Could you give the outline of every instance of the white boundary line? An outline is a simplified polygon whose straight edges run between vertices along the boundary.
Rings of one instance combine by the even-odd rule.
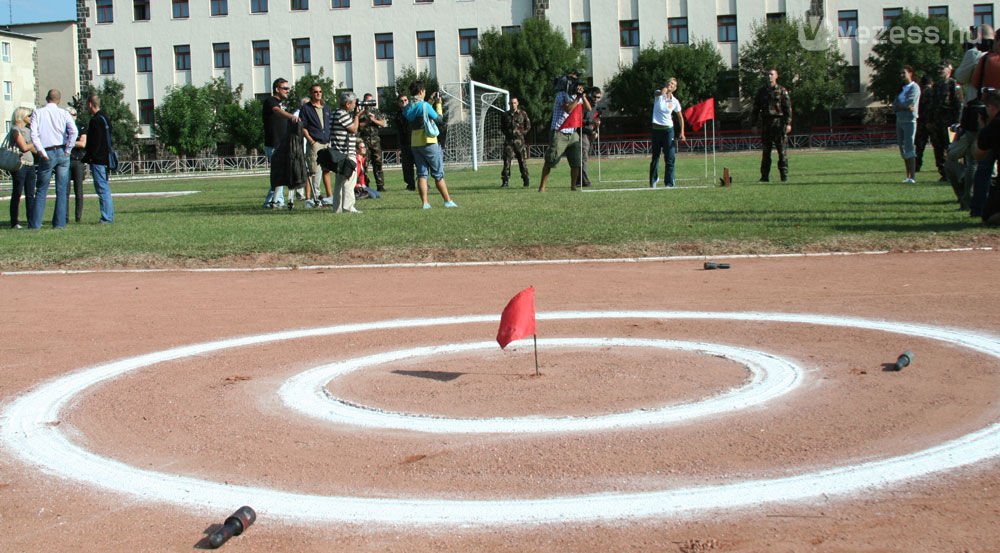
[[[708,185],[703,185],[683,186],[677,185],[672,187],[664,186],[659,186],[655,188],[647,186],[643,187],[616,188],[596,189],[584,190],[582,191],[588,193],[609,192],[621,192],[644,191],[671,190],[698,189],[710,188]]]
[[[800,501],[822,497],[856,494],[984,461],[1000,456],[1000,423],[996,422],[976,431],[932,447],[904,455],[777,478],[726,482],[715,485],[625,493],[603,493],[519,499],[431,499],[411,496],[389,497],[323,496],[218,482],[143,469],[94,454],[69,439],[53,421],[60,420],[62,411],[87,389],[149,365],[210,352],[298,338],[388,329],[497,322],[495,314],[427,319],[393,320],[326,327],[235,338],[174,348],[77,371],[42,385],[12,401],[0,416],[0,443],[6,452],[47,473],[147,501],[165,502],[207,512],[231,509],[233,505],[251,504],[266,516],[299,522],[314,521],[393,524],[410,526],[538,524],[690,515],[713,510],[757,507],[767,503]],[[620,312],[555,312],[538,314],[541,320],[612,319],[684,319],[790,323],[866,329],[938,340],[1000,358],[1000,337],[963,329],[847,317],[801,314],[736,312],[624,311]]]
[[[171,197],[186,196],[200,193],[200,191],[165,191],[163,192],[138,192],[112,193],[112,198],[141,197]],[[93,193],[86,193],[83,197],[93,199],[99,196]],[[46,195],[46,199],[56,199],[56,194]],[[0,201],[10,200],[10,196],[0,197]]]
[[[19,276],[96,274],[188,273],[270,272],[275,271],[364,269],[435,268],[449,268],[472,267],[587,264],[644,263],[717,259],[769,259],[792,258],[814,258],[879,255],[894,253],[923,254],[996,251],[991,247],[979,248],[953,248],[907,251],[883,250],[856,252],[826,252],[804,253],[762,254],[729,254],[707,255],[669,256],[630,258],[564,259],[550,260],[517,260],[495,261],[399,263],[340,265],[314,265],[242,268],[238,267],[182,268],[147,269],[98,269],[15,271],[0,272],[0,277]]]
[[[286,406],[305,415],[333,423],[381,429],[392,429],[431,433],[537,433],[599,431],[686,422],[694,418],[725,414],[763,404],[793,390],[802,381],[804,371],[794,363],[776,356],[744,348],[699,342],[626,338],[555,338],[538,340],[539,345],[551,348],[584,348],[589,347],[650,348],[699,352],[724,358],[743,364],[754,376],[745,384],[704,400],[597,416],[458,418],[390,412],[345,401],[330,394],[325,386],[332,380],[352,372],[404,359],[418,359],[444,354],[498,349],[496,341],[424,347],[381,353],[313,368],[290,378],[278,391]]]

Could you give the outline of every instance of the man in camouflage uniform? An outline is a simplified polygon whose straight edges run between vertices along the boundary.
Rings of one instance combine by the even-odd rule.
[[[927,127],[929,138],[933,148],[936,166],[942,181],[947,181],[944,167],[947,149],[951,142],[949,132],[950,126],[959,124],[963,103],[963,93],[960,86],[952,76],[953,68],[950,62],[944,60],[940,67],[940,78],[933,88]]]
[[[601,123],[600,114],[596,107],[598,102],[602,100],[603,94],[601,89],[595,86],[589,89],[587,93],[592,109],[584,113],[584,121],[582,129],[581,144],[582,167],[581,168],[580,185],[584,187],[591,187],[592,185],[587,172],[591,142],[597,140]]]
[[[754,134],[761,127],[763,151],[761,166],[761,182],[768,182],[771,168],[771,155],[772,149],[777,149],[778,157],[778,167],[782,183],[786,182],[788,175],[787,146],[787,136],[791,132],[792,114],[792,106],[789,92],[777,83],[778,77],[778,71],[772,67],[767,73],[768,83],[757,92],[751,116]]]
[[[921,114],[917,121],[916,132],[914,142],[916,153],[916,171],[920,172],[922,168],[924,152],[929,139],[928,126],[929,115],[931,111],[931,102],[933,98],[934,81],[932,77],[928,75],[924,75],[920,81],[921,94],[919,100],[917,113]]]
[[[528,154],[524,139],[530,128],[530,120],[526,112],[519,108],[519,98],[512,96],[510,100],[511,108],[501,119],[501,130],[505,138],[503,152],[502,187],[506,189],[509,185],[512,158],[516,157],[524,187],[530,187],[529,175],[526,163]]]
[[[367,174],[370,166],[372,169],[377,191],[381,192],[385,190],[384,185],[384,178],[382,162],[382,152],[379,129],[387,126],[386,118],[375,106],[363,108],[363,112],[358,122],[359,126],[358,135],[366,145],[368,151],[362,171]],[[374,96],[370,93],[366,93],[363,98],[363,102],[370,102],[374,100]]]

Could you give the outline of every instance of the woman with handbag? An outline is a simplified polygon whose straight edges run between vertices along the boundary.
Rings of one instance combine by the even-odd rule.
[[[441,98],[437,91],[432,95],[430,104],[424,100],[426,92],[423,81],[416,81],[410,85],[410,93],[413,98],[403,115],[410,123],[411,131],[411,149],[416,167],[418,189],[423,209],[430,209],[431,205],[428,201],[428,189],[427,178],[429,173],[435,180],[437,189],[444,200],[444,207],[453,208],[458,206],[450,198],[444,176],[443,153],[438,141],[439,130],[436,123],[441,121],[443,115]]]
[[[13,113],[11,119],[11,131],[7,139],[11,149],[16,153],[20,154],[20,166],[10,172],[13,179],[13,184],[10,202],[10,227],[16,229],[22,229],[19,218],[20,202],[22,195],[25,197],[26,219],[30,220],[33,210],[35,191],[35,179],[34,154],[37,150],[31,141],[29,125],[33,113],[31,108],[19,107]]]

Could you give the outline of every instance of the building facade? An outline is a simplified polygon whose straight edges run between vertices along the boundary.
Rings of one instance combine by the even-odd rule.
[[[864,88],[870,73],[864,63],[874,43],[874,34],[903,9],[946,16],[964,27],[982,22],[993,23],[994,4],[963,0],[927,4],[905,0],[556,0],[78,0],[80,35],[87,39],[80,53],[80,74],[98,84],[104,79],[117,79],[125,84],[125,97],[139,118],[144,136],[149,134],[154,109],[171,85],[198,84],[222,76],[233,86],[242,84],[244,97],[269,93],[272,80],[280,76],[292,81],[308,73],[323,72],[341,86],[362,93],[394,86],[394,76],[406,66],[429,70],[441,83],[466,80],[471,54],[483,32],[492,28],[516,33],[525,17],[544,17],[585,47],[594,84],[604,85],[621,65],[633,62],[642,46],[665,43],[684,44],[702,40],[712,40],[729,66],[737,66],[739,49],[752,34],[753,25],[774,19],[816,16],[838,35],[837,42],[852,68],[853,90],[848,99],[851,106],[865,106],[871,101]]]
[[[47,91],[53,88],[60,90],[65,103],[82,90],[79,72],[79,51],[76,21],[58,21],[54,22],[33,23],[10,26],[12,31],[34,36],[38,39],[37,48],[37,77],[38,89],[34,101],[36,105],[44,105]]]
[[[37,90],[36,65],[36,51],[37,37],[0,29],[0,117],[5,122],[0,126],[4,131],[4,137],[10,132],[11,124],[10,119],[13,112],[17,107],[34,107]]]

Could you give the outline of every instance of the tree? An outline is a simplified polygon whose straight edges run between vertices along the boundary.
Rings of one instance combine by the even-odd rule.
[[[678,79],[677,97],[684,100],[686,105],[693,105],[712,97],[720,99],[720,74],[725,71],[725,65],[715,45],[707,40],[688,45],[664,45],[658,48],[651,44],[640,51],[638,58],[631,66],[623,67],[612,77],[606,88],[611,109],[630,116],[648,116],[652,105],[652,91],[659,89],[671,76]]]
[[[336,85],[332,78],[324,77],[324,70],[322,66],[317,74],[307,74],[301,77],[293,84],[289,94],[288,103],[291,105],[285,106],[293,111],[300,105],[302,99],[310,98],[310,89],[315,85],[319,85],[323,91],[323,96],[326,104],[331,106],[332,109],[336,109],[339,104],[339,99],[336,94],[337,90]]]
[[[521,105],[531,114],[531,118],[538,127],[547,126],[554,98],[553,83],[554,79],[571,71],[578,71],[582,77],[582,71],[586,66],[586,59],[580,47],[570,44],[562,32],[545,19],[528,18],[524,20],[520,32],[504,34],[496,28],[487,29],[480,38],[478,48],[472,52],[472,60],[469,72],[471,79],[509,90],[523,100]]]
[[[930,18],[904,10],[891,27],[880,32],[870,55],[864,63],[873,69],[869,89],[876,99],[889,104],[899,92],[902,85],[900,73],[904,65],[912,65],[918,78],[923,75],[937,76],[941,60],[950,60],[957,65],[962,56],[961,41],[953,38],[963,36],[963,31],[947,18]]]
[[[214,110],[207,87],[197,87],[189,85],[170,87],[162,102],[155,110],[155,131],[157,139],[173,154],[183,157],[198,153],[216,145],[215,138],[212,134],[215,123]]]
[[[242,95],[243,85],[232,88],[224,77],[217,77],[210,80],[202,87],[210,104],[213,108],[212,127],[211,135],[216,142],[227,142],[230,138],[225,131],[223,123],[224,123],[222,115],[229,105],[238,107]]]
[[[221,127],[231,144],[241,146],[249,152],[260,151],[263,145],[264,137],[262,119],[262,102],[256,99],[247,100],[242,106],[235,104],[228,104],[220,111]]]
[[[137,144],[136,137],[139,131],[139,126],[136,116],[124,101],[124,84],[116,80],[110,79],[103,82],[100,87],[85,86],[80,96],[75,96],[70,103],[78,111],[78,121],[80,128],[86,129],[91,117],[86,105],[88,96],[95,93],[101,100],[101,110],[105,112],[111,122],[112,132],[112,140],[116,151],[121,155],[134,153]]]
[[[789,90],[795,115],[793,121],[809,123],[816,120],[831,109],[843,105],[845,94],[844,83],[848,65],[837,44],[836,35],[815,35],[813,39],[826,42],[825,48],[820,41],[805,49],[800,37],[807,37],[811,28],[801,19],[792,19],[785,21],[754,24],[752,30],[753,38],[740,49],[739,77],[741,94],[745,107],[749,110],[759,89],[767,82],[766,72],[772,67],[779,71],[779,83]]]
[[[409,95],[409,88],[412,83],[419,80],[424,82],[427,96],[440,89],[440,85],[436,78],[432,76],[428,70],[417,72],[414,66],[405,66],[399,74],[395,76],[395,93]],[[380,111],[388,117],[391,121],[399,111],[399,107],[396,101],[396,97],[383,97],[379,98]]]

